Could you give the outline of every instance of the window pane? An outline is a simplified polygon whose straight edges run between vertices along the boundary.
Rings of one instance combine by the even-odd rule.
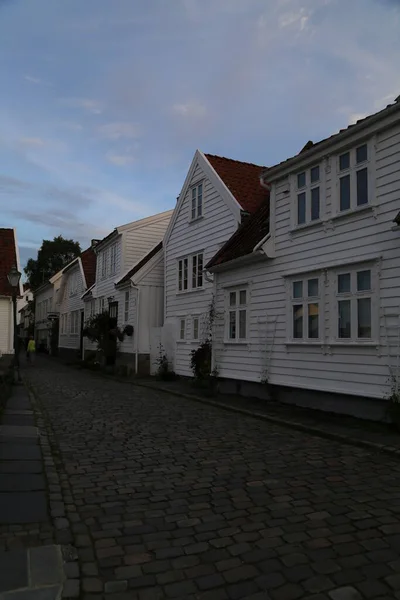
[[[230,292],[229,299],[230,299],[229,303],[231,307],[236,306],[236,292]]]
[[[245,339],[246,337],[246,310],[240,310],[239,313],[239,339]]]
[[[319,307],[318,303],[308,304],[308,338],[313,339],[317,339],[319,336]]]
[[[351,338],[351,300],[343,300],[338,302],[338,338]]]
[[[229,338],[231,339],[235,339],[236,337],[236,312],[234,311],[230,311],[229,316]]]
[[[357,205],[359,206],[364,205],[368,203],[368,172],[367,168],[357,171]]]
[[[197,287],[197,257],[196,255],[192,257],[192,287],[195,288]]]
[[[298,282],[293,282],[293,298],[302,298],[303,296],[303,282],[301,281],[296,281]]]
[[[184,339],[185,337],[185,320],[181,320],[180,323],[180,339]]]
[[[338,293],[347,293],[351,291],[351,278],[350,273],[345,273],[347,274],[339,274],[338,277]]]
[[[318,181],[319,181],[320,177],[320,170],[319,166],[314,166],[316,167],[311,168],[311,183]]]
[[[197,277],[197,285],[198,287],[202,287],[203,283],[203,255],[199,253],[197,261],[198,262],[197,266],[198,270]]]
[[[194,318],[193,323],[193,339],[198,339],[199,335],[198,336],[199,330],[199,320],[198,318]]]
[[[183,264],[183,289],[186,290],[188,289],[188,259],[184,259]]]
[[[357,164],[361,163],[366,161],[368,157],[367,154],[367,144],[364,144],[356,149],[356,160]]]
[[[298,200],[297,213],[298,211],[297,220],[298,224],[304,224],[306,220],[306,195],[304,192],[300,194],[298,194]]]
[[[197,207],[197,216],[201,216],[202,214],[202,185],[201,183],[198,187]]]
[[[239,301],[240,305],[245,305],[246,303],[246,290],[241,290],[240,293],[240,297]]]
[[[348,210],[350,207],[350,174],[340,178],[340,211]]]
[[[303,336],[303,305],[293,305],[293,339],[301,339]]]
[[[318,296],[318,292],[319,282],[318,278],[308,279],[308,297],[314,297]]]
[[[371,338],[371,298],[363,298],[357,300],[358,316],[358,338]]]
[[[321,188],[317,187],[311,190],[311,220],[315,220],[319,219],[320,215],[320,189]]]
[[[297,185],[298,189],[305,187],[306,183],[306,174],[307,173],[303,172],[297,175]]]
[[[363,270],[365,271],[361,271],[357,272],[357,291],[361,291],[370,290],[371,288],[371,271],[369,270]]]
[[[348,152],[344,154],[342,154],[339,158],[339,168],[340,170],[344,170],[350,168],[350,153]]]

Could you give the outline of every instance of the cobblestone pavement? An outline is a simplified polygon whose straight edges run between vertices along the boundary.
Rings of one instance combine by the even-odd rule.
[[[371,454],[362,450],[165,394],[108,380],[48,361],[40,362],[24,374],[33,387],[53,437],[54,450],[66,509],[65,517],[55,519],[61,543],[70,543],[78,548],[84,599],[105,597],[111,600],[202,599],[294,600],[300,598],[343,600],[400,598],[400,462],[389,457]]]

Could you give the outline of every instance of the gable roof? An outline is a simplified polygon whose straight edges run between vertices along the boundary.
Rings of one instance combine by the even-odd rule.
[[[266,190],[260,185],[260,177],[267,169],[267,167],[253,164],[210,154],[205,154],[206,158],[230,191],[245,212],[253,213],[266,197]]]
[[[246,220],[212,258],[206,266],[206,270],[252,253],[257,245],[269,232],[270,201],[268,197],[253,215],[249,216]]]
[[[142,268],[162,249],[163,245],[162,241],[161,241],[154,247],[141,259],[119,280],[114,284],[117,286],[121,285],[127,282]]]
[[[273,178],[280,176],[281,172],[287,169],[299,161],[307,160],[308,157],[311,157],[321,151],[326,147],[330,146],[336,142],[340,143],[341,139],[346,138],[351,135],[356,134],[364,129],[377,123],[387,117],[400,110],[400,96],[398,96],[393,103],[388,105],[383,109],[373,114],[358,120],[354,123],[340,130],[334,134],[316,143],[309,141],[307,143],[299,153],[271,167],[263,173],[263,177],[267,177],[269,181]]]
[[[81,261],[86,283],[86,287],[89,288],[94,284],[96,275],[96,255],[92,247],[87,248],[80,256]]]
[[[13,290],[8,281],[7,276],[13,266],[17,266],[19,268],[18,254],[17,252],[15,232],[14,229],[8,228],[0,228],[0,296],[13,296]]]
[[[98,241],[95,247],[97,251],[104,247],[104,244],[108,242],[112,239],[116,238],[125,231],[129,231],[142,228],[153,223],[164,219],[168,217],[171,217],[173,213],[173,209],[171,209],[166,211],[140,219],[139,220],[130,222],[126,224],[115,227],[109,234],[102,239]]]

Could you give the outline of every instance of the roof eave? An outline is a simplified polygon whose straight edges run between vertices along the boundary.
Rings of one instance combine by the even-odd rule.
[[[216,265],[207,266],[206,270],[212,273],[216,273],[242,266],[268,258],[262,250],[258,249],[248,254],[230,260]]]

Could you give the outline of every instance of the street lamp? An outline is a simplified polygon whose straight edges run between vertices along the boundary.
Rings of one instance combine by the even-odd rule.
[[[16,266],[13,266],[7,276],[8,281],[13,290],[12,300],[13,302],[13,311],[14,333],[14,342],[15,364],[16,370],[17,368],[18,381],[21,381],[20,373],[19,354],[19,341],[17,331],[17,298],[18,288],[21,276],[21,274],[18,270]]]

